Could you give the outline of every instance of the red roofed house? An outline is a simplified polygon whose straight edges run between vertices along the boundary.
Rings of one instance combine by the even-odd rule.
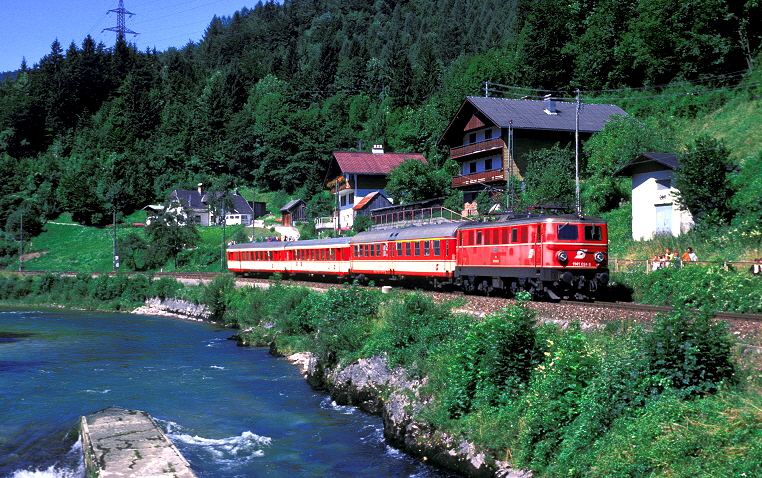
[[[332,160],[325,178],[326,185],[331,189],[331,194],[338,194],[338,199],[340,211],[338,228],[347,229],[352,226],[355,214],[354,206],[359,205],[365,197],[373,193],[380,192],[383,196],[375,196],[371,199],[379,200],[388,197],[384,189],[387,183],[387,174],[409,158],[426,162],[424,156],[420,153],[385,153],[381,145],[374,145],[372,152],[334,152]]]

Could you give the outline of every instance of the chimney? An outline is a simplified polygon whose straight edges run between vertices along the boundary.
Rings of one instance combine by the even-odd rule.
[[[202,187],[203,183],[198,183],[197,188],[199,194],[202,194]]]
[[[544,112],[549,115],[557,115],[558,113],[556,107],[556,99],[552,98],[550,94],[544,96],[545,107]]]
[[[384,154],[383,144],[377,144],[373,146],[372,151],[373,154]]]

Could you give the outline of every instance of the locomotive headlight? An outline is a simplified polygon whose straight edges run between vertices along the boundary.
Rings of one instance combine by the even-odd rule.
[[[604,261],[605,257],[604,253],[600,251],[599,251],[594,254],[594,259],[597,263],[601,263]]]
[[[557,253],[557,258],[560,262],[564,262],[568,260],[568,256],[566,252],[562,250]]]

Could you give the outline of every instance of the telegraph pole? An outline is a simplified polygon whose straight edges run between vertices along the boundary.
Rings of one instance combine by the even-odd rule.
[[[576,108],[575,131],[575,203],[576,215],[581,216],[580,195],[579,172],[579,125],[580,103],[580,90],[576,89]]]
[[[126,28],[125,19],[125,15],[130,15],[131,18],[135,14],[126,10],[124,6],[124,0],[119,0],[118,6],[116,9],[112,9],[108,10],[108,13],[113,12],[117,14],[117,26],[115,27],[104,28],[102,31],[112,31],[117,33],[117,41],[124,40],[125,34],[129,33],[130,34],[137,35],[138,33]]]

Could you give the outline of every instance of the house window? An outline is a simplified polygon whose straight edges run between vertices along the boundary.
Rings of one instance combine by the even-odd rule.
[[[484,161],[485,167],[485,171],[489,171],[493,169],[492,166],[492,160],[490,157],[489,159],[485,159],[485,163]]]
[[[671,189],[672,184],[671,183],[671,179],[664,179],[660,180],[656,180],[657,190],[667,190]]]
[[[476,162],[472,162],[470,163],[469,164],[469,173],[476,173],[477,171],[477,164]]]
[[[484,136],[485,140],[488,140],[492,138],[492,129],[488,129],[484,131]]]
[[[476,143],[476,133],[473,133],[469,134],[469,143],[472,144]]]

